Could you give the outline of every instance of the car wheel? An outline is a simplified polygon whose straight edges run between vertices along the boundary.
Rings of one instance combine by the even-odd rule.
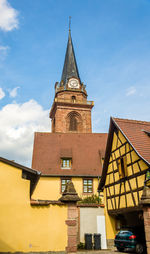
[[[136,253],[138,254],[142,254],[144,250],[144,248],[142,244],[137,244],[136,247]]]
[[[125,250],[123,249],[125,248],[117,247],[117,249],[119,252],[123,252]]]

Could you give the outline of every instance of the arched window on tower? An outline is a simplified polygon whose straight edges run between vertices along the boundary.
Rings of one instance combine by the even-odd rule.
[[[81,115],[77,112],[76,111],[73,111],[69,112],[66,118],[66,131],[69,132],[82,132],[82,119]]]
[[[77,120],[75,115],[71,115],[70,118],[69,130],[72,131],[77,131]]]

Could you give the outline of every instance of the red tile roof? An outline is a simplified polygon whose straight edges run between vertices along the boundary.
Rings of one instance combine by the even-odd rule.
[[[44,175],[48,175],[57,176],[55,175],[64,176],[100,176],[102,171],[101,159],[104,155],[107,138],[107,133],[92,133],[82,134],[60,133],[44,133],[36,132],[35,134],[34,143],[32,163],[32,168],[40,171]],[[61,157],[72,157],[72,169],[61,169]]]
[[[113,118],[113,120],[119,128],[127,138],[128,139],[130,143],[141,157],[145,160],[150,163],[150,136],[147,134],[150,133],[150,122],[141,121],[131,120],[125,119]]]

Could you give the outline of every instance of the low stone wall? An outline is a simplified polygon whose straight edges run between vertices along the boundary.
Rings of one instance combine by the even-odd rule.
[[[148,207],[144,207],[143,211],[144,209],[144,222],[145,232],[146,240],[147,250],[147,254],[150,254],[150,206]]]
[[[145,232],[146,242],[147,250],[147,254],[150,254],[150,186],[145,186],[143,192],[141,199],[141,202],[140,202],[143,207],[144,224]]]

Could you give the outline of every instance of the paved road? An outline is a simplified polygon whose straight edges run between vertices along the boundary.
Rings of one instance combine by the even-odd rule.
[[[78,251],[77,254],[126,254],[124,253],[128,254],[132,254],[127,252],[119,252],[116,250],[99,250],[95,251],[97,250],[93,251],[88,251],[82,250],[84,251]],[[133,251],[132,253],[133,254]]]

